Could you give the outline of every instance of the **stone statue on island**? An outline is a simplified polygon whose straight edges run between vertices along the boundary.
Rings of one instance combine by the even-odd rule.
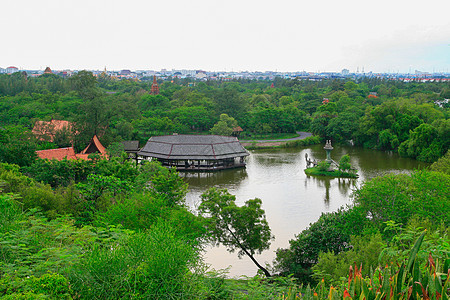
[[[327,157],[326,161],[329,163],[333,162],[332,161],[330,154],[331,154],[331,150],[333,150],[334,149],[331,144],[331,140],[327,140],[325,145],[324,148],[326,151]]]
[[[307,167],[304,172],[308,175],[338,177],[357,178],[356,169],[352,168],[350,164],[350,158],[348,155],[344,155],[339,162],[334,161],[331,157],[331,151],[334,149],[331,143],[331,140],[327,140],[323,149],[326,151],[326,159],[322,161],[318,161],[309,158],[306,153],[305,156]]]

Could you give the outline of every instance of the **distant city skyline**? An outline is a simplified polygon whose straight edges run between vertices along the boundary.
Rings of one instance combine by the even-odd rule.
[[[83,70],[90,71],[96,74],[102,73],[106,69],[107,73],[120,73],[124,71],[128,71],[132,73],[150,73],[155,75],[162,74],[168,74],[172,75],[175,73],[180,72],[184,75],[190,75],[194,76],[197,72],[204,72],[210,74],[215,73],[220,74],[224,73],[233,74],[231,73],[242,74],[248,73],[251,74],[259,73],[290,74],[339,74],[345,75],[358,74],[393,74],[391,75],[399,74],[418,75],[444,74],[448,76],[450,75],[450,70],[434,70],[430,72],[419,70],[410,70],[406,72],[401,72],[393,70],[389,70],[385,72],[377,72],[367,71],[362,67],[352,71],[345,68],[339,71],[328,71],[324,70],[315,72],[306,70],[289,71],[267,70],[215,70],[193,69],[179,69],[175,68],[171,69],[163,68],[159,70],[153,70],[140,68],[136,69],[124,68],[126,69],[110,69],[105,68],[101,69],[78,69],[60,68],[62,69],[51,68],[48,66],[35,69],[21,67],[11,66],[4,68],[0,65],[0,74],[5,73],[9,74],[20,71],[36,72],[40,74],[43,74],[45,70],[49,69],[53,72],[60,72],[69,71],[72,73]],[[11,72],[11,68],[16,70]]]
[[[362,1],[353,0],[335,1],[330,0],[316,1],[284,0],[275,1],[261,0],[221,1],[199,0],[148,1],[140,0],[127,1],[111,0],[14,0],[0,2],[2,32],[0,52],[0,68],[15,66],[22,69],[43,70],[46,66],[58,70],[68,69],[111,70],[159,70],[163,69],[219,71],[340,72],[344,69],[378,73],[413,73],[417,70],[430,73],[450,71],[450,21],[447,15],[450,5],[447,0],[413,1],[398,0]]]

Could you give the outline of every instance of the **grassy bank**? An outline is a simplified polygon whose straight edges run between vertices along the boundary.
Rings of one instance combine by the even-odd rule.
[[[347,178],[356,178],[359,176],[355,173],[351,172],[345,172],[340,170],[326,171],[322,170],[318,167],[314,167],[310,168],[304,170],[307,175],[318,176],[338,177]]]

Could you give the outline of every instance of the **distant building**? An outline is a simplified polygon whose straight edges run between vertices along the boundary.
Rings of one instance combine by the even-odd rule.
[[[17,67],[11,66],[7,68],[6,69],[6,73],[11,74],[19,71],[19,69]]]
[[[345,76],[348,75],[350,74],[348,73],[350,73],[348,69],[343,69],[341,72],[341,74]]]
[[[43,74],[53,74],[52,69],[51,71],[50,67],[46,67],[46,69],[45,69]]]
[[[195,77],[198,79],[203,79],[207,77],[206,72],[204,71],[199,70],[198,72],[197,70]]]
[[[151,94],[154,95],[158,95],[159,93],[159,88],[158,84],[156,80],[156,76],[154,74],[153,78],[153,82],[151,86]]]
[[[129,70],[121,70],[120,73],[120,75],[131,75],[131,71]]]

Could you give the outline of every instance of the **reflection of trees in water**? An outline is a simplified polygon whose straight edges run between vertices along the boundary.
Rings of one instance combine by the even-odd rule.
[[[353,178],[337,178],[338,184],[338,188],[342,195],[346,195],[350,196],[350,195],[352,192],[357,186],[357,180]]]
[[[278,166],[284,164],[292,164],[295,160],[296,157],[292,156],[281,156],[283,155],[277,156],[266,156],[258,155],[260,156],[255,156],[254,159],[259,165],[268,166]]]
[[[429,164],[412,159],[400,157],[398,154],[391,151],[384,151],[368,149],[360,147],[356,147],[336,145],[331,155],[334,160],[338,161],[343,155],[348,154],[351,159],[351,164],[359,170],[360,175],[364,178],[370,178],[381,175],[394,170],[406,170],[421,169],[427,167]],[[314,145],[309,147],[309,157],[321,160],[325,159],[325,152],[323,149],[323,145]]]
[[[276,151],[272,150],[266,150],[266,152],[252,152],[250,159],[254,160],[257,164],[265,166],[278,166],[284,164],[293,164],[299,156],[298,150],[294,152],[294,149],[277,149]]]
[[[245,168],[237,169],[224,170],[216,172],[180,172],[180,174],[191,187],[204,187],[206,191],[206,189],[213,186],[222,185],[236,185],[240,183],[249,176]]]
[[[357,180],[350,178],[336,178],[318,177],[306,175],[305,187],[310,183],[314,183],[319,187],[325,189],[324,202],[326,208],[329,208],[330,202],[330,190],[332,185],[332,181],[335,181],[337,184],[339,192],[344,196],[349,197],[352,189],[356,187]]]

